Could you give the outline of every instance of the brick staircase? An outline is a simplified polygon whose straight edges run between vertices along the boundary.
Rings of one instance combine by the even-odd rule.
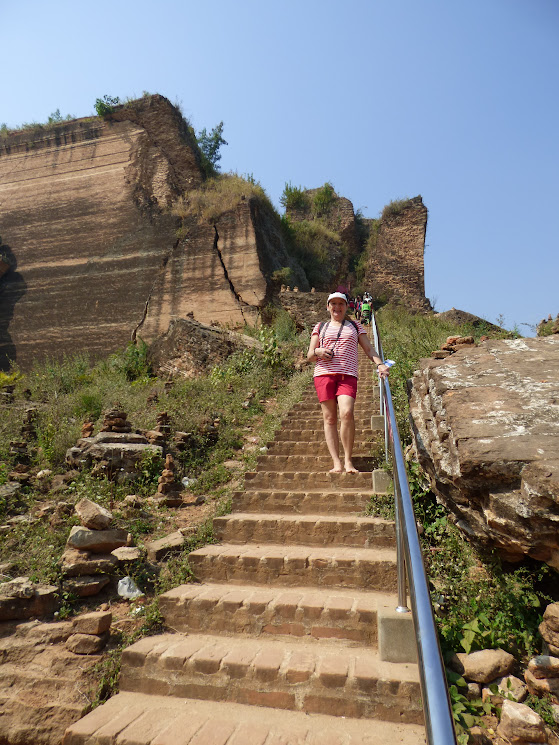
[[[371,471],[370,445],[383,420],[373,410],[374,395],[369,362],[364,358],[356,412],[356,442],[354,462],[360,474],[328,474],[331,463],[324,441],[320,411],[313,388],[291,412],[267,452],[259,458],[257,472],[246,475],[244,491],[235,494],[232,515],[214,519],[215,534],[221,542],[190,553],[190,564],[198,582],[178,587],[160,597],[160,608],[171,633],[145,638],[123,651],[119,694],[68,729],[63,745],[390,745],[419,745],[425,742],[417,666],[408,660],[410,622],[402,628],[395,617],[396,563],[394,523],[379,518],[362,516],[372,490],[386,487],[385,473]]]

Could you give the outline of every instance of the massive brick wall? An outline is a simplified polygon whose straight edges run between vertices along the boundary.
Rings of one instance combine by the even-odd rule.
[[[177,129],[178,113],[164,98],[154,97],[143,104],[144,111],[157,120],[157,135],[167,129],[175,135],[175,149],[183,152],[177,169],[149,126],[127,120],[104,121],[99,119],[66,123],[49,132],[22,133],[3,141],[0,148],[0,231],[3,252],[11,266],[0,282],[0,359],[5,367],[8,357],[27,368],[34,359],[85,349],[94,355],[107,353],[124,344],[140,320],[154,277],[176,242],[176,219],[163,210],[186,184],[198,185],[203,178],[195,154]]]
[[[79,120],[59,125],[51,130],[13,134],[0,142],[0,365],[5,368],[12,359],[25,369],[36,359],[84,350],[93,356],[104,355],[124,345],[135,331],[148,342],[167,329],[171,320],[192,313],[201,322],[217,321],[235,326],[249,320],[270,300],[270,274],[290,263],[276,223],[254,199],[241,199],[238,208],[222,215],[216,226],[201,223],[192,225],[186,240],[177,240],[178,219],[168,210],[175,197],[202,184],[203,176],[191,132],[177,110],[162,96],[152,96],[117,110],[109,119]]]
[[[279,218],[252,196],[240,200],[236,208],[223,213],[212,224],[187,220],[185,224],[186,238],[177,244],[164,268],[156,276],[148,305],[145,321],[137,331],[142,337],[150,340],[166,332],[170,321],[190,314],[198,321],[205,324],[217,323],[231,327],[255,322],[260,311],[271,302],[274,285],[269,279],[274,271],[290,264],[303,290],[309,289],[305,277],[286,252],[279,226]]]
[[[204,179],[192,131],[175,108],[162,96],[151,96],[117,109],[110,117],[77,120],[30,132],[12,133],[0,140],[0,368],[6,368],[12,359],[25,370],[37,359],[84,351],[100,357],[123,346],[136,333],[149,342],[166,331],[171,321],[191,314],[202,323],[218,322],[234,327],[252,320],[271,300],[277,288],[271,278],[276,270],[291,266],[295,284],[303,291],[310,289],[303,271],[288,254],[277,214],[249,193],[211,224],[193,220],[181,226],[187,237],[177,238],[180,221],[169,209],[175,198],[202,184]],[[383,221],[369,276],[374,294],[396,296],[417,307],[426,307],[423,286],[423,246],[427,213],[419,197],[408,204],[401,214]],[[334,285],[348,277],[348,257],[359,247],[353,210],[350,200],[338,197],[327,220],[350,249],[344,256]]]
[[[375,299],[397,300],[409,307],[421,310],[429,310],[431,306],[425,295],[424,270],[424,251],[427,222],[427,209],[424,205],[421,196],[409,200],[398,210],[391,213],[388,209],[380,220],[376,242],[369,243],[371,253],[365,276],[364,283]]]

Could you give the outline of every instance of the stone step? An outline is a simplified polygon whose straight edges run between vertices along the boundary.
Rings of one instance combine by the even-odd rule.
[[[338,546],[350,546],[366,548],[377,547],[395,548],[395,526],[394,522],[375,517],[307,515],[289,515],[277,513],[260,514],[236,512],[230,515],[214,518],[213,522],[215,538],[220,542],[233,543],[281,543],[285,545]]]
[[[378,641],[377,610],[392,609],[396,606],[396,597],[386,593],[339,588],[322,589],[305,587],[275,588],[260,588],[253,585],[235,585],[211,583],[203,584],[190,583],[171,590],[159,596],[159,608],[168,628],[184,633],[191,632],[222,633],[268,637],[289,636],[336,641],[341,638],[377,648]]]
[[[303,414],[312,414],[317,413],[321,416],[321,408],[316,395],[313,400],[307,400],[303,399],[300,403],[296,404],[290,411],[287,416]],[[377,409],[379,403],[368,399],[368,397],[364,397],[363,399],[359,398],[356,401],[354,412],[357,414],[364,413],[370,414],[376,403]]]
[[[142,639],[123,651],[121,663],[120,690],[158,695],[246,704],[313,713],[324,713],[357,718],[375,718],[398,722],[422,723],[422,714],[417,666],[382,662],[375,650],[339,640],[336,646],[286,637],[280,641],[199,634],[163,634]]]
[[[333,515],[354,514],[363,514],[369,502],[370,493],[360,489],[356,490],[344,490],[334,491],[328,490],[304,491],[268,490],[254,488],[239,492],[235,492],[233,496],[233,509],[238,511],[258,513],[265,512],[294,514],[329,514]]]
[[[291,409],[284,417],[284,421],[299,416],[322,416],[322,408],[316,397],[313,401],[309,400],[303,400],[298,406]],[[360,398],[361,393],[358,393],[358,397],[355,404],[354,415],[358,416],[368,414],[379,413],[379,402],[371,400],[367,397]]]
[[[320,442],[324,437],[323,426],[318,424],[314,428],[301,428],[296,426],[283,428],[276,433],[275,438],[276,442],[284,441],[309,442]],[[370,425],[359,428],[356,434],[356,442],[371,440],[376,436],[377,432],[383,431],[383,427],[379,426],[373,430]]]
[[[283,420],[281,429],[323,429],[323,417],[319,414],[314,415],[309,413],[304,415],[294,416]],[[371,415],[370,412],[368,414],[356,415],[354,418],[356,431],[360,431],[362,428],[371,427]],[[338,431],[340,428],[340,421],[338,421]]]
[[[372,489],[372,472],[348,473],[329,473],[325,468],[324,472],[317,473],[297,471],[281,471],[273,472],[269,471],[247,472],[245,476],[245,488],[269,489],[286,491],[301,490],[334,490],[361,489],[370,493]]]
[[[270,472],[287,472],[291,471],[308,473],[327,472],[332,466],[332,458],[328,455],[323,455],[311,453],[306,455],[300,454],[286,455],[282,455],[274,453],[269,453],[258,456],[257,461],[257,471],[261,472],[265,471]],[[377,463],[377,459],[372,457],[362,456],[356,454],[352,460],[354,465],[359,471],[366,472],[371,472]]]
[[[267,444],[269,455],[305,455],[310,454],[317,455],[328,455],[329,453],[325,440],[322,437],[322,441],[306,442],[290,441],[284,440],[273,442]],[[353,451],[354,456],[370,456],[372,450],[374,446],[373,442],[360,441],[355,443]],[[344,449],[340,447],[340,453]]]
[[[249,706],[233,703],[208,701],[153,695],[123,691],[70,727],[65,734],[63,745],[109,745],[116,742],[122,745],[369,745],[425,745],[425,735],[423,726],[365,719],[341,719],[324,714],[315,714]]]
[[[262,545],[216,544],[208,545],[189,554],[189,566],[198,581],[239,584],[268,585],[288,587],[298,586],[339,587],[395,592],[397,587],[396,552],[389,548],[376,548],[289,546],[269,544]]]

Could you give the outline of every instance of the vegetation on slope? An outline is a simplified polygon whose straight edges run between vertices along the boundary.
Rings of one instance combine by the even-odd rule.
[[[424,559],[443,652],[447,660],[455,652],[469,652],[490,648],[502,648],[516,656],[519,665],[525,665],[531,657],[542,652],[542,639],[538,631],[546,604],[559,599],[552,570],[538,562],[528,561],[521,566],[504,565],[496,553],[475,547],[456,526],[450,513],[438,502],[421,473],[418,463],[409,460],[408,474],[416,516],[420,529]],[[404,448],[411,443],[407,389],[407,381],[418,367],[419,359],[427,357],[451,335],[472,335],[477,341],[481,335],[509,339],[517,334],[490,327],[452,324],[433,316],[410,313],[402,307],[387,305],[377,312],[385,356],[397,361],[390,374],[390,386]],[[449,673],[452,702],[461,743],[468,743],[467,730],[485,717],[489,723],[496,710],[490,703],[468,699],[466,682],[454,673]],[[553,719],[549,700],[531,696],[525,701],[539,713],[550,727],[558,727]],[[375,496],[371,501],[369,514],[393,516],[393,499]]]

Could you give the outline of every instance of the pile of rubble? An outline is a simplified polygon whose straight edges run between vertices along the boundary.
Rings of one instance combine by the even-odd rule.
[[[112,621],[112,616],[111,612],[102,610],[83,614],[74,618],[72,624],[71,633],[67,638],[65,644],[67,649],[75,654],[84,655],[98,654],[106,645],[110,636],[110,628]]]
[[[546,336],[552,334],[559,334],[559,312],[554,320],[551,314],[549,314],[547,319],[542,319],[537,327],[537,336]]]
[[[441,349],[432,352],[431,356],[436,359],[443,359],[451,355],[467,346],[474,346],[475,342],[473,336],[449,336],[441,347]]]
[[[76,504],[75,510],[80,520],[81,525],[73,527],[68,538],[66,548],[61,558],[61,570],[63,577],[63,591],[82,597],[96,595],[109,584],[112,578],[121,566],[140,558],[141,552],[132,546],[132,536],[124,530],[110,527],[113,517],[110,511],[85,497]],[[123,548],[131,548],[132,551],[122,551]]]
[[[546,608],[540,630],[546,644],[545,648],[550,654],[538,655],[530,660],[523,675],[518,677],[512,673],[517,663],[512,655],[502,650],[482,650],[468,654],[460,653],[453,656],[449,663],[453,670],[461,675],[468,684],[467,697],[472,700],[490,701],[493,706],[502,707],[500,724],[497,729],[498,742],[513,742],[519,745],[553,742],[542,718],[523,702],[529,694],[551,698],[553,715],[559,724],[559,657],[551,656],[559,653],[559,603],[552,603]],[[490,743],[489,737],[474,730],[479,743]]]
[[[101,431],[93,437],[93,428],[90,421],[85,423],[83,432],[87,436],[82,436],[75,446],[69,449],[66,454],[66,463],[74,468],[91,468],[93,474],[105,476],[122,484],[134,480],[139,476],[138,464],[147,453],[163,458],[163,447],[159,444],[153,444],[141,432],[133,432],[126,413],[118,406],[105,413]]]

